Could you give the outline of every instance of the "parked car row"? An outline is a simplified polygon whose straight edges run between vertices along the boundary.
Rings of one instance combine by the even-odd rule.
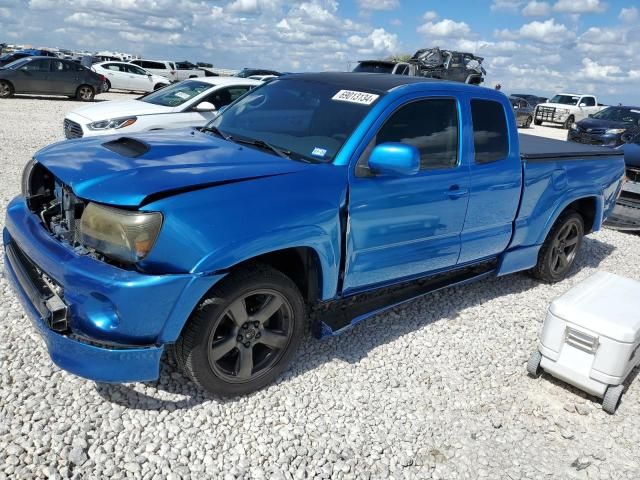
[[[108,91],[112,89],[131,91],[150,92],[166,86],[170,84],[169,80],[165,77],[153,73],[132,63],[123,62],[109,61],[92,65],[91,69],[97,73],[105,76],[105,83],[104,92]]]

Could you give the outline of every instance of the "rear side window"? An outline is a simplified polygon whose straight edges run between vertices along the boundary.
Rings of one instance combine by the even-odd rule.
[[[37,72],[49,72],[50,68],[50,63],[51,61],[47,59],[41,60],[35,60],[25,64],[22,68],[22,70]]]
[[[163,70],[167,69],[165,64],[159,62],[147,61],[143,61],[141,66],[144,68],[151,69],[156,69]]]
[[[63,62],[59,60],[52,60],[52,71],[57,72],[67,72],[72,70],[71,65],[65,62]]]
[[[474,134],[475,164],[482,164],[489,163],[505,159],[508,155],[509,146],[505,113],[502,104],[494,101],[484,100],[471,100],[471,109]]]
[[[586,105],[587,106],[594,106],[596,105],[595,98],[593,97],[584,97],[582,101],[582,103]]]
[[[379,131],[375,141],[376,145],[389,142],[399,142],[415,146],[420,151],[421,161],[421,170],[449,168],[455,167],[458,162],[458,118],[456,101],[452,99],[429,99],[412,102],[402,107],[391,116]]]

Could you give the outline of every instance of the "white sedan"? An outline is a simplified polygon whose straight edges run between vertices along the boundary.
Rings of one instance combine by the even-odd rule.
[[[110,61],[97,63],[92,65],[91,69],[97,73],[105,77],[105,92],[111,89],[144,92],[151,92],[169,85],[170,81],[166,78],[162,76],[154,74],[138,66],[126,62]]]
[[[112,101],[100,102],[78,108],[67,114],[64,120],[64,134],[67,139],[102,135],[203,126],[215,117],[216,111],[229,104],[252,88],[262,84],[260,81],[236,77],[207,77],[182,81],[134,100]]]

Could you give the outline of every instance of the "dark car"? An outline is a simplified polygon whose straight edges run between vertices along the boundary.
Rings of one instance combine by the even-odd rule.
[[[535,109],[526,99],[514,96],[510,96],[509,98],[516,120],[518,127],[529,128],[533,120],[534,111]]]
[[[244,78],[247,78],[252,76],[261,75],[259,76],[265,75],[269,75],[280,76],[283,74],[277,71],[263,69],[245,68],[233,76]]]
[[[8,98],[15,93],[30,94],[63,95],[76,98],[83,101],[91,101],[97,93],[101,93],[105,81],[104,77],[72,61],[55,58],[31,56],[18,60],[0,69],[0,98]]]
[[[17,60],[28,57],[35,56],[39,56],[56,57],[55,53],[45,50],[27,49],[13,52],[0,56],[0,67],[7,65]]]
[[[549,98],[543,97],[542,97],[530,94],[523,94],[515,93],[511,96],[525,99],[531,106],[535,108],[538,104],[547,102]]]
[[[640,133],[640,107],[628,106],[610,106],[572,125],[568,132],[567,140],[580,143],[617,147],[627,142]]]

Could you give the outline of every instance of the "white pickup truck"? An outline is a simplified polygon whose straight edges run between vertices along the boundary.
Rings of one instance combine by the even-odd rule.
[[[572,123],[579,121],[606,108],[606,106],[598,103],[596,97],[592,95],[586,95],[567,93],[560,93],[551,98],[549,102],[538,104],[535,111],[534,120],[535,125],[540,125],[544,122],[548,122],[558,124],[562,124],[565,129],[569,129]]]

